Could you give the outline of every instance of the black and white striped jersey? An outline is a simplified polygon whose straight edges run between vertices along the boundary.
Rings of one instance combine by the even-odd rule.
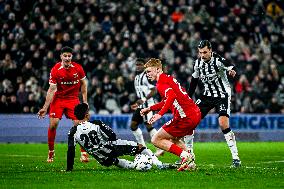
[[[204,87],[203,95],[213,97],[219,97],[223,98],[232,96],[231,95],[231,87],[227,77],[227,71],[233,69],[234,65],[230,63],[224,58],[217,54],[213,52],[210,61],[206,63],[200,58],[197,59],[194,63],[193,72],[192,77],[201,81]]]
[[[146,75],[146,73],[144,70],[143,72],[135,76],[134,85],[137,97],[141,99],[145,99],[149,94],[153,88],[155,88],[156,87],[152,84],[151,84]],[[156,103],[155,102],[153,98],[154,97],[150,98],[143,104],[138,107],[140,108],[145,108],[150,106]]]
[[[75,146],[77,142],[85,149],[87,153],[91,155],[100,163],[102,163],[108,159],[114,152],[112,141],[117,141],[116,135],[109,126],[105,125],[102,121],[96,120],[92,122],[85,121],[78,125],[71,128],[68,135],[68,143],[67,162],[67,166],[73,166],[74,162],[75,150]]]

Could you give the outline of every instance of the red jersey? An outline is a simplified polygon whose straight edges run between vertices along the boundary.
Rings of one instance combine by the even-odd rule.
[[[83,69],[81,65],[77,63],[73,62],[71,62],[71,66],[67,69],[63,67],[61,62],[58,62],[52,69],[50,74],[49,83],[49,84],[53,84],[57,85],[57,90],[54,97],[67,99],[78,98],[81,85],[80,80],[84,79],[86,77]]]
[[[170,108],[172,112],[174,117],[175,118],[181,118],[190,117],[194,116],[195,112],[199,111],[199,109],[192,99],[190,98],[185,90],[176,79],[171,76],[164,73],[162,73],[159,78],[156,85],[157,90],[161,96],[162,97],[162,101],[161,102],[150,107],[151,110],[161,110],[157,113],[163,116]]]

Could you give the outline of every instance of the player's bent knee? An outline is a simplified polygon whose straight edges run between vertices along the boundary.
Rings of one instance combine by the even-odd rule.
[[[155,135],[151,138],[151,143],[156,146],[157,146],[157,145],[159,142],[158,136],[157,138]]]
[[[57,129],[57,125],[51,125],[48,127],[52,130]]]
[[[59,119],[57,118],[52,118],[51,117],[50,122],[49,128],[52,129],[56,129],[58,125],[59,121]]]
[[[220,116],[219,119],[219,124],[222,129],[225,129],[229,127],[229,118],[226,116]]]

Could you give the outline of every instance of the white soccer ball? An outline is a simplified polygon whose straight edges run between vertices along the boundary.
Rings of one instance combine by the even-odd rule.
[[[140,154],[136,155],[136,156],[134,160],[135,169],[141,171],[146,171],[152,168],[152,163],[153,165],[152,158],[147,155],[143,154]]]

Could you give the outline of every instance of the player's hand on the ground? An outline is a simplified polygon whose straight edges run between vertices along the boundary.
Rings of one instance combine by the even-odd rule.
[[[162,117],[160,114],[154,114],[152,118],[150,119],[149,124],[153,124],[154,123]]]
[[[149,113],[150,112],[150,108],[144,108],[140,111],[140,115],[143,116]]]
[[[42,109],[41,108],[37,114],[39,119],[44,118],[47,112],[47,109],[43,108]]]
[[[233,70],[229,70],[228,73],[230,76],[235,77],[236,73],[237,72]]]

